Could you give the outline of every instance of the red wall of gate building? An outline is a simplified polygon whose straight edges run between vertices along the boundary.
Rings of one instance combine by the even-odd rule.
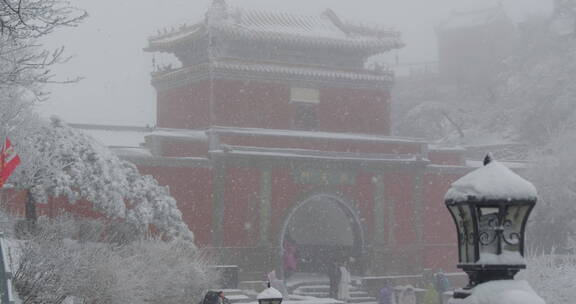
[[[210,81],[206,80],[195,83],[190,83],[165,90],[158,91],[157,96],[157,126],[164,128],[187,129],[196,129],[205,128],[210,125]]]
[[[382,238],[395,257],[389,257],[399,264],[405,263],[406,267],[392,272],[408,273],[427,268],[441,268],[454,271],[457,259],[456,244],[456,234],[452,219],[444,205],[443,198],[451,183],[469,170],[463,167],[456,171],[452,171],[455,166],[438,166],[422,170],[400,168],[381,171],[386,191],[385,201],[388,206],[384,215],[385,221]],[[175,166],[168,161],[163,165],[150,166],[141,158],[138,162],[141,173],[153,175],[160,184],[168,186],[183,214],[183,218],[195,235],[195,241],[198,246],[206,248],[217,246],[231,248],[257,248],[262,245],[259,232],[262,221],[259,209],[262,168],[246,163],[242,165],[228,163],[224,172],[224,188],[225,206],[222,215],[223,227],[221,244],[214,244],[215,206],[214,196],[216,191],[214,181],[216,170],[211,163],[196,163],[184,166]],[[373,244],[380,236],[376,233],[375,212],[375,191],[374,180],[378,171],[359,170],[356,175],[355,184],[325,186],[314,184],[304,184],[295,182],[292,170],[284,165],[271,169],[270,202],[270,229],[265,239],[273,248],[277,248],[281,231],[292,208],[313,193],[334,193],[350,203],[357,213],[364,235],[366,244]],[[98,219],[103,215],[93,210],[89,202],[83,201],[71,205],[64,199],[53,198],[46,204],[37,205],[39,215],[56,216],[65,212]],[[3,191],[4,201],[10,202],[8,209],[18,214],[24,214],[25,193],[16,191]],[[420,195],[416,190],[419,177],[422,190]],[[423,198],[418,203],[418,195]]]
[[[417,208],[414,196],[414,175],[409,172],[395,171],[386,173],[385,186],[389,190],[387,198],[394,207],[394,212],[392,215],[394,218],[393,230],[394,229],[393,235],[397,245],[403,246],[417,243],[417,221],[416,212]]]
[[[339,88],[327,88],[320,90],[320,101],[318,110],[319,114],[319,130],[331,132],[347,132],[373,134],[390,135],[390,97],[388,92],[384,90],[372,89],[348,88]]]
[[[260,173],[257,168],[241,167],[232,167],[226,169],[225,190],[224,196],[225,198],[223,244],[224,247],[255,247],[258,243],[258,230],[260,221],[257,209],[260,195]]]
[[[253,81],[217,79],[210,81],[203,81],[178,87],[166,89],[159,92],[157,105],[158,127],[167,128],[195,129],[209,127],[210,125],[288,130],[292,128],[296,105],[292,103],[290,93],[291,85]],[[345,132],[390,135],[390,97],[388,91],[375,89],[328,87],[319,88],[320,99],[317,107],[318,131],[333,132]],[[210,104],[211,99],[213,103],[212,110]]]
[[[293,106],[290,102],[290,88],[287,84],[266,83],[254,81],[230,80],[219,79],[214,81],[214,120],[213,125],[252,128],[279,129],[290,129],[292,125],[292,120]]]
[[[203,247],[212,245],[212,224],[214,212],[212,207],[213,197],[213,171],[211,168],[199,167],[187,167],[147,166],[144,164],[139,164],[139,170],[144,174],[148,174],[153,176],[158,180],[159,184],[169,187],[171,195],[175,198],[183,215],[183,219],[194,233],[196,245]]]

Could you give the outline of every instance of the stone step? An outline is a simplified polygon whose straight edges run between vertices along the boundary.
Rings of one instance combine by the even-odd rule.
[[[239,282],[239,284],[238,289],[245,290],[251,290],[260,291],[264,290],[267,286],[267,281],[255,280],[253,281],[243,281]]]
[[[242,290],[238,289],[222,289],[219,291],[222,291],[226,296],[231,295],[237,295],[244,294],[244,292]]]
[[[295,291],[308,292],[328,292],[329,290],[329,285],[304,285],[295,289]],[[363,292],[363,290],[357,286],[351,285],[350,284],[349,289],[352,292]]]
[[[316,299],[315,297],[307,296],[298,295],[294,294],[290,294],[288,297],[288,300],[299,301],[303,300],[307,300]]]
[[[329,290],[323,291],[308,291],[296,290],[292,293],[294,294],[308,296],[320,297],[327,296],[329,292]],[[367,292],[359,290],[354,290],[356,291],[350,291],[349,293],[351,297],[367,297],[369,296]]]
[[[353,296],[368,296],[368,293],[366,291],[360,290],[352,290],[352,288],[349,292],[350,295]]]
[[[294,294],[302,296],[308,296],[322,298],[329,296],[327,292],[307,292],[295,291]]]
[[[220,291],[222,291],[227,299],[232,303],[243,303],[252,302],[254,299],[246,294],[245,292],[239,289],[224,289]]]
[[[349,303],[360,304],[364,304],[368,303],[372,304],[376,303],[376,299],[374,297],[364,296],[352,296],[351,294],[351,297],[348,302]],[[295,296],[304,297],[327,298],[328,298],[328,294],[322,293],[324,294],[308,294],[304,295],[302,294],[298,294]]]
[[[298,290],[306,292],[310,292],[325,291],[327,292],[329,289],[329,285],[304,285],[299,287],[295,290]]]
[[[361,303],[372,302],[376,302],[376,298],[372,297],[351,297],[348,302],[351,303]]]
[[[225,297],[232,303],[245,303],[253,301],[253,299],[245,295],[230,295]]]

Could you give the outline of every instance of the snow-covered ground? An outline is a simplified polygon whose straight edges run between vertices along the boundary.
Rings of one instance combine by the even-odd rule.
[[[450,302],[453,304],[461,303],[459,304],[545,304],[544,300],[538,296],[526,281],[516,280],[501,280],[499,281],[493,281],[481,284],[475,287],[472,292],[472,295],[464,300],[454,300]]]

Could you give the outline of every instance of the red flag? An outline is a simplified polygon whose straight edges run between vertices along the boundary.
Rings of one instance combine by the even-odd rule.
[[[0,155],[0,187],[2,187],[16,168],[20,163],[20,158],[13,148],[9,139],[7,137],[1,150]]]

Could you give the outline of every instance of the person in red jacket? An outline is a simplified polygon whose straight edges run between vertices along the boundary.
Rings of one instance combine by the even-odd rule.
[[[289,236],[284,243],[284,250],[283,254],[284,264],[284,280],[288,279],[293,273],[297,271],[298,266],[297,261],[297,249],[296,245]]]

